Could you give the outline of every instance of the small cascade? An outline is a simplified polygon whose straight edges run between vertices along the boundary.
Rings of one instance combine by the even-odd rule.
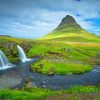
[[[3,66],[7,66],[9,63],[7,58],[4,53],[0,50],[0,59],[2,66],[3,68]]]
[[[2,58],[0,54],[0,67],[3,67],[4,65],[3,59]]]
[[[18,45],[17,46],[19,58],[21,61],[22,62],[31,61],[29,60],[32,60],[27,58],[25,53],[23,49]]]
[[[0,50],[0,70],[2,70],[10,68],[14,66],[13,64],[9,63],[8,59],[4,53]]]

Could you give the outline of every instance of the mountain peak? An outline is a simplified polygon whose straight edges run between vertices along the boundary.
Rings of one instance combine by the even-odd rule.
[[[76,29],[74,28],[80,28],[82,27],[78,24],[77,23],[75,19],[73,19],[75,18],[69,15],[68,15],[64,17],[61,22],[56,29],[57,30],[61,30],[65,29],[64,30],[69,28],[73,29],[72,28]]]
[[[67,23],[65,24],[72,23],[76,23],[75,19],[71,16],[69,15],[68,15],[63,18],[61,23]]]

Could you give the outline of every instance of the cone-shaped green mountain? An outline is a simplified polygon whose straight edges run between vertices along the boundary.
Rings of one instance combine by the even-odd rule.
[[[82,42],[95,42],[100,41],[100,38],[97,36],[93,34],[88,32],[80,26],[72,16],[68,15],[64,17],[61,22],[56,29],[55,29],[51,32],[49,33],[45,36],[39,39],[51,39],[58,40],[67,41]]]

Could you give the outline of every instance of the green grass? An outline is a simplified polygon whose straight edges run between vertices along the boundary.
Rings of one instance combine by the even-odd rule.
[[[54,95],[55,96],[50,96],[46,97],[46,99],[44,100],[85,100],[83,99],[88,100],[100,100],[100,86],[75,86],[71,88],[63,91],[60,91],[60,94]]]
[[[41,60],[41,61],[32,65],[31,69],[34,71],[41,72],[39,73],[46,74],[56,74],[54,73],[63,74],[78,74],[86,72],[91,70],[92,68],[92,66],[91,65],[77,64],[73,63],[69,63],[63,62],[63,63],[46,60]]]
[[[49,90],[37,89],[39,88],[35,89],[36,88],[32,89],[32,91],[30,92],[25,91],[11,90],[0,90],[0,100],[43,100],[45,97],[53,94],[54,93]]]
[[[0,100],[45,100],[46,97],[51,96],[59,95],[64,94],[72,94],[72,95],[73,96],[73,94],[76,94],[76,95],[80,93],[95,93],[93,92],[97,93],[95,92],[100,92],[100,86],[77,86],[73,87],[69,89],[61,91],[53,91],[45,89],[35,88],[28,89],[18,90],[10,90],[6,89],[4,90],[0,90]],[[71,97],[73,98],[75,97],[73,97]]]
[[[80,42],[93,42],[98,43],[96,42],[100,43],[100,37],[97,36],[86,31],[81,30],[80,32],[80,30],[78,31],[74,32],[76,31],[66,31],[68,32],[64,31],[54,31],[50,33],[43,37],[39,38],[39,40],[53,40],[65,42],[66,41]]]
[[[46,98],[47,96],[58,95],[56,94],[61,94],[61,92],[59,91],[52,91],[47,89],[41,88],[31,88],[33,87],[29,88],[25,88],[25,87],[21,90],[14,90],[6,89],[0,90],[0,100],[44,100],[44,98]]]
[[[71,88],[63,91],[66,93],[66,92],[69,93],[87,93],[100,92],[100,86],[74,86]]]

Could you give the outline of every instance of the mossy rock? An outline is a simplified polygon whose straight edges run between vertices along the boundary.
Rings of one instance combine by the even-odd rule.
[[[50,75],[50,76],[55,74],[55,68],[53,67],[52,66],[49,70],[48,75]]]

